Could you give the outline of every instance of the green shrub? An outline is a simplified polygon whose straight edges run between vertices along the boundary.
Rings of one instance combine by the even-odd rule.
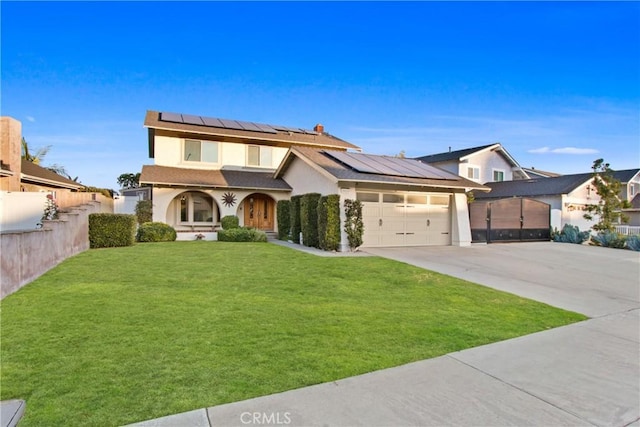
[[[291,240],[295,243],[300,243],[301,224],[300,211],[300,205],[301,195],[291,196],[290,211],[290,218]]]
[[[621,249],[625,247],[626,240],[626,236],[620,234],[615,232],[605,231],[601,232],[594,236],[592,236],[592,241],[595,245],[605,247],[616,248]]]
[[[349,246],[353,251],[363,244],[363,237],[364,227],[362,217],[362,203],[357,200],[346,199],[344,202],[345,208],[345,214],[346,218],[344,228],[347,235]]]
[[[580,232],[579,228],[577,226],[573,226],[569,224],[565,224],[561,232],[558,232],[556,228],[551,234],[552,240],[555,242],[568,243],[581,244],[589,239],[590,233],[587,231]]]
[[[278,238],[281,240],[288,240],[290,232],[290,206],[291,202],[288,200],[281,200],[277,202],[277,209],[278,231]]]
[[[175,241],[177,236],[175,229],[167,224],[160,222],[146,222],[139,226],[136,236],[136,240],[139,242],[154,242]]]
[[[221,225],[224,230],[229,230],[239,228],[239,219],[237,216],[233,215],[229,215],[221,218]]]
[[[300,201],[300,215],[302,238],[302,242],[305,246],[312,247],[318,247],[318,226],[317,209],[318,201],[321,196],[319,193],[308,193],[303,195]]]
[[[225,229],[218,231],[218,241],[233,242],[267,242],[267,237],[266,233],[260,230],[249,228],[242,227],[240,228]]]
[[[135,209],[135,216],[136,214],[138,224],[143,224],[148,222],[152,222],[152,200],[141,200],[137,202]]]
[[[136,229],[136,218],[134,215],[124,214],[94,213],[89,215],[89,240],[91,248],[118,247],[133,245]]]
[[[340,196],[336,194],[324,196],[319,199],[318,206],[318,237],[319,247],[324,250],[333,251],[338,250],[340,242]]]
[[[627,248],[634,251],[640,251],[640,235],[632,235],[627,238],[626,243]]]

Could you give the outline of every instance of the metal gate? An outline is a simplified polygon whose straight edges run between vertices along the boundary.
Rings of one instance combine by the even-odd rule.
[[[481,201],[474,201],[469,205],[470,221],[472,237],[472,242],[485,242],[490,243],[494,242],[523,241],[543,241],[550,240],[550,205],[536,200],[524,198],[511,198],[491,202]]]

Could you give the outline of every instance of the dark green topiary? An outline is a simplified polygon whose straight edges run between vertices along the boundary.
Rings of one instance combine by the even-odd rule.
[[[319,193],[308,193],[303,195],[300,202],[300,215],[302,238],[302,242],[305,246],[312,247],[318,247],[318,226],[317,209],[318,201],[321,196]]]
[[[139,242],[156,242],[175,241],[177,236],[175,229],[167,224],[160,222],[147,222],[139,226],[136,236],[136,240]]]
[[[551,235],[554,242],[568,243],[581,244],[589,239],[590,233],[587,231],[580,232],[579,228],[577,226],[573,226],[569,224],[565,224],[561,232],[554,230]]]
[[[291,240],[295,243],[300,243],[301,224],[300,211],[300,205],[301,195],[291,196],[290,211],[290,218]]]
[[[233,215],[229,215],[221,218],[221,225],[224,230],[229,230],[237,228],[239,228],[239,219],[237,216]]]
[[[615,232],[605,231],[601,232],[594,236],[592,236],[592,241],[595,245],[605,247],[616,248],[620,249],[624,248],[627,240],[626,236],[620,234]]]
[[[219,241],[234,242],[267,242],[267,237],[266,233],[260,230],[249,228],[241,227],[243,228],[236,228],[219,230],[217,236]]]
[[[353,251],[363,244],[363,240],[364,226],[362,216],[362,203],[358,200],[346,199],[344,202],[346,219],[344,228],[347,235],[349,246]]]
[[[340,242],[340,196],[336,194],[320,197],[318,204],[318,235],[319,247],[324,250],[333,251],[338,250]]]
[[[135,212],[137,219],[138,224],[143,224],[147,222],[152,222],[152,200],[141,200],[136,203]]]
[[[118,247],[134,245],[134,240],[136,228],[136,216],[128,214],[93,213],[89,215],[89,240],[91,248]]]
[[[290,232],[290,206],[291,202],[288,200],[281,200],[277,202],[277,210],[278,232],[278,238],[281,240],[288,240]]]

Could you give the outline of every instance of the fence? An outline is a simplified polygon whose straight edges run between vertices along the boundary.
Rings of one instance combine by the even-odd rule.
[[[88,229],[88,220],[89,214],[103,211],[99,203],[94,201],[84,205],[73,208],[67,208],[67,212],[60,214],[59,220],[43,221],[42,230],[5,231],[0,234],[0,250],[2,255],[0,262],[0,298],[7,296],[38,277],[65,259],[89,248]]]
[[[640,235],[640,226],[616,225],[614,230],[618,233],[625,235]]]

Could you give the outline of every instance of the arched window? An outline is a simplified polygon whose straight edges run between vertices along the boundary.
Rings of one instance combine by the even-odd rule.
[[[180,195],[180,222],[185,224],[200,223],[213,223],[213,199],[205,194],[197,192],[187,192]]]

